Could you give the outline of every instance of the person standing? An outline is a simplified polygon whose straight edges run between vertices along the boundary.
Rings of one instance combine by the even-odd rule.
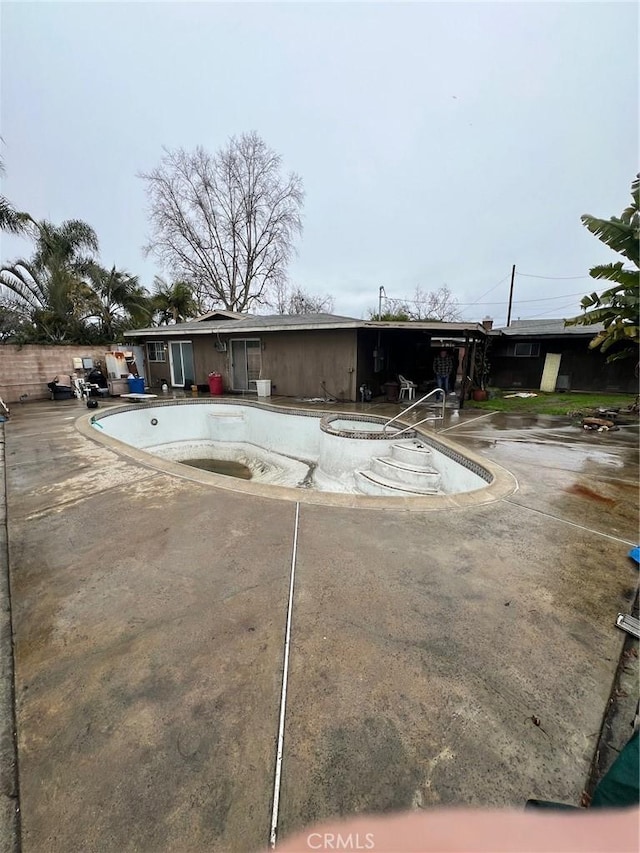
[[[434,359],[433,366],[433,370],[436,376],[438,388],[442,389],[446,395],[450,393],[450,379],[453,369],[453,360],[446,349],[441,349],[438,356]]]

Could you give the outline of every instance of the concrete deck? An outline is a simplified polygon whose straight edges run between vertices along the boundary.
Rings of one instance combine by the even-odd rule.
[[[329,815],[457,803],[521,806],[528,797],[580,802],[625,636],[614,625],[617,610],[629,611],[638,575],[625,555],[637,536],[638,457],[635,429],[590,435],[558,419],[523,418],[449,411],[443,435],[514,472],[520,484],[516,494],[488,505],[437,513],[300,505],[280,812],[279,837]],[[283,654],[296,504],[222,490],[149,469],[80,434],[74,423],[87,409],[76,400],[16,406],[5,428],[10,564],[15,642],[22,841],[24,851],[252,851],[267,844],[270,829]],[[398,407],[334,405],[335,409],[397,412]]]

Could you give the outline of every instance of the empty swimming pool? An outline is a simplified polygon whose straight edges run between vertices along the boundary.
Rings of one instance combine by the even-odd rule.
[[[198,475],[224,487],[242,490],[270,486],[282,497],[285,490],[298,495],[305,492],[385,498],[423,499],[478,494],[495,490],[496,467],[463,453],[449,442],[395,424],[384,429],[385,419],[367,415],[295,410],[260,403],[186,399],[123,407],[94,414],[87,422],[92,436],[120,448],[134,448],[138,459],[186,477],[186,466],[198,459]],[[248,473],[242,481],[225,475],[239,465]],[[496,499],[486,494],[481,500]]]

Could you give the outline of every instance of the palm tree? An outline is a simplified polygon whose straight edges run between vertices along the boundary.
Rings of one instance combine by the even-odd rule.
[[[19,233],[25,230],[31,218],[28,214],[16,211],[13,206],[6,197],[0,195],[0,229],[12,233]],[[0,174],[4,174],[4,163],[0,157]]]
[[[30,219],[29,215],[15,210],[6,197],[0,195],[0,229],[12,233],[16,234],[25,230]]]
[[[20,339],[24,335],[23,320],[16,312],[12,310],[10,306],[0,304],[0,343],[8,341]]]
[[[32,262],[35,269],[42,269],[48,267],[52,263],[63,265],[80,274],[85,273],[93,262],[93,253],[97,253],[99,248],[97,235],[92,227],[80,220],[66,220],[59,227],[47,221],[34,223],[35,229],[36,250]]]
[[[10,265],[3,266],[0,272],[0,285],[11,294],[2,300],[4,308],[9,310],[20,319],[24,330],[31,329],[34,337],[56,343],[69,342],[82,338],[82,331],[87,302],[92,294],[79,277],[59,263],[50,262],[46,270],[38,270],[31,262],[19,260]]]
[[[197,315],[199,310],[192,286],[184,281],[175,281],[170,284],[157,275],[154,280],[154,293],[152,297],[152,301],[155,311],[159,316],[159,325],[168,324],[171,320],[175,323],[179,323],[189,318]]]
[[[640,175],[636,175],[631,187],[632,202],[619,217],[612,217],[607,220],[587,215],[581,217],[583,224],[600,240],[631,263],[633,268],[626,267],[624,261],[594,266],[589,273],[594,279],[615,282],[614,286],[598,294],[594,292],[580,300],[584,314],[566,321],[565,325],[590,325],[602,323],[604,327],[589,344],[590,349],[598,347],[605,353],[613,344],[623,344],[607,360],[611,361],[637,354],[640,337],[639,307],[640,301]]]
[[[89,316],[88,303],[91,297],[91,290],[83,280],[83,275],[92,263],[86,251],[97,251],[98,243],[96,233],[86,223],[76,220],[68,220],[58,227],[46,221],[38,223],[31,220],[37,248],[31,261],[21,260],[0,267],[0,298],[3,304],[24,319],[24,329],[31,329],[33,337],[54,342],[84,341],[87,335],[85,320]]]
[[[104,269],[91,256],[98,250],[98,240],[94,230],[81,220],[68,220],[57,226],[49,222],[32,222],[35,241],[35,252],[31,261],[19,260],[0,269],[0,303],[12,318],[20,318],[21,333],[37,340],[86,343],[102,341],[113,342],[122,330],[149,322],[154,312],[147,291],[138,283],[138,278],[116,268]]]
[[[113,342],[121,331],[125,328],[138,326],[150,322],[153,311],[152,304],[146,289],[139,284],[138,278],[113,267],[108,270],[94,263],[87,268],[86,282],[91,291],[89,302],[92,317],[98,319],[102,336],[107,340]]]

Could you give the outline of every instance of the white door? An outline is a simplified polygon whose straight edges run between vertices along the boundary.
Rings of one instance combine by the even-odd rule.
[[[191,342],[175,342],[171,341],[169,347],[169,355],[171,379],[171,383],[173,387],[184,387],[187,382],[190,385],[195,383],[194,365],[193,356],[193,347]]]
[[[547,352],[540,385],[540,390],[544,392],[553,393],[556,388],[557,379],[560,368],[561,358],[561,354],[551,353]]]
[[[260,378],[261,366],[261,345],[259,339],[244,339],[240,340],[232,340],[230,352],[231,368],[232,390],[241,391],[256,390],[255,381]]]

